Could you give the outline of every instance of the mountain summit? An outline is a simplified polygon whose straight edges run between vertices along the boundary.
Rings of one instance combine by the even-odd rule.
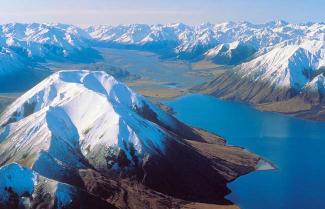
[[[44,179],[52,179],[56,185],[70,185],[63,187],[70,191],[86,191],[90,202],[96,197],[100,199],[105,199],[108,203],[119,207],[129,201],[139,204],[154,204],[140,201],[144,197],[141,191],[145,191],[159,199],[178,198],[187,200],[223,204],[227,202],[223,197],[230,192],[226,186],[228,182],[243,174],[247,173],[257,168],[260,158],[239,148],[225,146],[224,140],[207,132],[187,126],[165,112],[143,97],[135,93],[125,85],[117,81],[111,76],[103,72],[79,71],[60,71],[50,76],[19,98],[4,111],[0,118],[0,166],[7,166],[0,169],[0,179],[7,178],[6,173],[1,170],[12,170],[21,174],[12,175],[4,187],[0,185],[0,195],[8,198],[1,199],[2,204],[7,204],[11,196],[23,198],[31,202],[36,201],[31,197],[39,195],[39,191],[49,187],[42,183],[40,187],[20,187],[22,182],[17,176],[28,174],[27,178],[36,185],[34,176],[40,176]],[[79,192],[67,196],[64,206],[69,208],[70,204],[80,201]],[[58,197],[52,192],[50,196],[57,205]],[[158,196],[157,191],[169,196]],[[18,163],[23,169],[11,164]],[[137,198],[131,200],[131,194]],[[23,199],[18,199],[19,205]],[[134,191],[135,184],[138,189]]]

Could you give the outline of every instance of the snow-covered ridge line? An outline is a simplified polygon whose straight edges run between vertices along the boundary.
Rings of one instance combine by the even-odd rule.
[[[124,84],[102,71],[70,71],[57,71],[20,97],[7,108],[0,117],[0,166],[5,166],[0,169],[0,195],[13,192],[5,188],[11,185],[18,196],[30,197],[32,193],[39,184],[38,180],[42,177],[55,180],[54,184],[59,185],[64,182],[60,188],[72,195],[79,192],[74,188],[84,188],[88,178],[87,173],[93,171],[116,180],[129,178],[160,192],[180,198],[186,198],[192,194],[203,199],[208,198],[215,200],[216,197],[222,199],[229,191],[226,186],[227,182],[245,173],[252,171],[260,158],[239,148],[226,146],[225,141],[216,136],[188,126],[182,123],[156,106],[144,97],[135,93]],[[204,149],[212,145],[216,151],[210,154],[214,153],[220,157],[206,157]],[[22,174],[27,178],[20,178],[28,183],[28,187],[21,191],[17,188],[22,182],[18,179]],[[238,159],[247,159],[247,164],[238,167]],[[39,187],[53,188],[45,183]],[[11,166],[11,162],[17,162],[25,168],[15,164]],[[59,192],[53,187],[55,192],[51,193],[55,195]],[[185,185],[191,189],[184,190]],[[5,178],[5,185],[1,185]],[[198,190],[196,185],[201,185]],[[0,197],[0,208],[2,201]],[[77,194],[76,197],[83,197]],[[9,180],[14,177],[14,181]]]
[[[46,178],[34,171],[17,163],[13,163],[0,167],[0,208],[17,208],[17,204],[21,208],[28,208],[40,206],[50,208],[69,208],[73,202],[75,207],[90,207],[85,204],[94,203],[93,208],[100,199],[87,194],[83,191],[76,187],[50,179]]]
[[[240,65],[239,74],[252,77],[256,80],[266,81],[279,87],[301,89],[317,74],[317,70],[325,66],[325,23],[290,24],[284,21],[274,21],[263,24],[254,24],[247,22],[229,22],[217,24],[203,24],[196,26],[185,25],[181,23],[160,25],[135,24],[112,26],[106,25],[81,28],[72,25],[58,24],[41,24],[37,23],[27,24],[14,23],[0,26],[0,74],[5,75],[12,72],[17,74],[17,69],[23,69],[27,62],[46,60],[83,60],[91,55],[100,58],[92,48],[96,46],[118,48],[124,48],[145,50],[157,52],[164,57],[170,57],[179,59],[194,60],[207,59],[217,64]],[[311,77],[305,76],[312,73]]]
[[[7,150],[20,150],[14,161],[21,162],[23,159],[22,155],[28,155],[33,169],[47,174],[48,178],[64,167],[69,167],[77,169],[90,167],[84,158],[86,157],[97,169],[106,168],[108,162],[113,170],[125,169],[124,167],[137,167],[147,155],[164,155],[168,141],[175,138],[159,126],[162,125],[171,127],[175,126],[175,119],[153,105],[143,97],[135,93],[125,85],[119,82],[109,75],[101,71],[59,71],[43,81],[23,95],[5,110],[0,119],[0,139],[1,155],[6,155]],[[161,124],[154,123],[154,118],[148,119],[141,114],[152,114]],[[116,159],[116,155],[124,155],[126,165]],[[43,166],[53,164],[53,171],[49,171]],[[141,113],[145,107],[147,112]]]
[[[93,26],[83,29],[72,25],[58,24],[40,24],[38,23],[26,24],[15,23],[11,24],[5,24],[0,26],[0,46],[7,48],[14,47],[19,47],[25,49],[27,56],[32,57],[38,56],[40,57],[45,56],[47,51],[42,46],[49,46],[56,47],[61,50],[61,56],[68,56],[75,50],[80,50],[91,46],[93,41],[104,43],[139,46],[139,47],[147,45],[144,49],[151,50],[157,50],[156,44],[164,44],[159,46],[173,51],[174,55],[186,58],[185,54],[193,54],[193,57],[206,54],[215,56],[225,50],[235,50],[239,47],[245,47],[249,49],[257,51],[265,47],[270,47],[285,41],[298,41],[302,39],[315,40],[324,40],[325,23],[301,24],[292,24],[281,21],[275,21],[264,24],[254,24],[246,22],[238,22],[240,23],[229,22],[217,24],[203,24],[196,26],[192,26],[179,23],[175,24],[155,25],[138,24],[111,26],[107,25]],[[226,54],[220,54],[220,56],[231,56],[231,51]],[[226,44],[225,49],[220,51],[220,47]]]
[[[307,87],[314,77],[322,74],[320,69],[325,66],[325,23],[315,23],[293,24],[282,21],[275,21],[263,24],[254,24],[247,22],[229,22],[217,24],[203,24],[196,26],[191,26],[179,23],[178,24],[150,25],[139,24],[112,26],[97,26],[86,28],[86,30],[93,39],[102,46],[125,47],[156,51],[164,56],[169,56],[181,59],[197,60],[202,59],[207,59],[217,64],[236,65],[235,71],[238,77],[256,83],[266,83],[270,88],[283,89],[288,89],[296,94],[313,89]],[[316,87],[312,88],[325,89],[321,86],[322,82],[318,82]]]

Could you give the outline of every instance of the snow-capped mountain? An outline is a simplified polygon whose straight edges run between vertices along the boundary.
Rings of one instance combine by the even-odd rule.
[[[94,46],[102,46],[116,48],[127,48],[154,51],[162,55],[182,59],[196,60],[199,59],[209,59],[218,64],[229,64],[234,65],[249,61],[270,51],[277,47],[283,47],[289,45],[298,45],[307,50],[319,60],[319,66],[324,66],[324,38],[325,24],[321,23],[307,24],[292,24],[282,21],[275,21],[264,24],[254,24],[246,22],[241,22],[237,23],[231,22],[216,24],[203,24],[196,26],[191,26],[180,23],[176,24],[156,25],[135,24],[131,25],[107,26],[94,26],[83,29],[72,25],[56,24],[23,24],[17,23],[0,25],[0,44],[3,51],[10,51],[12,57],[22,56],[30,60],[60,60],[64,59],[83,60],[89,56],[100,58],[95,50],[89,49]]]
[[[241,22],[237,23],[231,22],[216,24],[203,24],[196,26],[191,26],[180,23],[175,24],[157,25],[134,24],[130,25],[108,26],[94,26],[83,29],[71,25],[57,24],[22,24],[18,23],[2,25],[0,28],[0,43],[2,47],[10,48],[18,53],[31,58],[54,59],[58,59],[67,58],[74,55],[79,54],[84,50],[96,45],[112,47],[134,48],[154,51],[183,59],[201,59],[207,57],[218,64],[229,64],[225,60],[230,60],[230,64],[239,64],[247,59],[254,58],[254,54],[258,55],[263,54],[271,48],[281,43],[291,44],[299,42],[318,47],[323,46],[324,36],[325,24],[321,23],[307,24],[292,24],[281,21],[276,21],[263,24],[254,24],[246,22]],[[316,52],[323,55],[325,52]]]
[[[241,63],[252,56],[256,51],[256,49],[248,44],[244,44],[238,41],[235,42],[227,44],[220,44],[213,48],[209,50],[204,54],[207,59],[210,60],[215,63],[222,64],[231,65],[235,65]]]
[[[40,208],[38,207],[47,208],[114,208],[112,206],[99,198],[89,194],[76,187],[46,178],[40,175],[36,172],[20,165],[16,163],[10,164],[0,168],[0,207],[3,208]]]
[[[259,103],[286,100],[308,90],[307,85],[316,76],[320,74],[320,69],[325,66],[325,23],[290,24],[284,21],[274,21],[263,24],[253,24],[248,22],[211,24],[207,23],[196,26],[191,26],[180,23],[175,24],[155,25],[137,24],[113,26],[94,26],[82,29],[71,25],[57,24],[8,24],[0,26],[0,44],[1,48],[0,55],[0,82],[5,85],[0,86],[0,91],[4,91],[3,87],[12,88],[16,85],[7,85],[16,82],[18,74],[20,77],[18,81],[28,80],[30,87],[50,72],[33,71],[35,65],[46,60],[85,62],[96,59],[100,59],[100,54],[94,47],[102,47],[145,50],[158,53],[163,58],[170,58],[194,61],[205,59],[218,64],[235,66],[233,70],[214,80],[215,87],[210,86],[216,95],[226,95],[230,98],[247,100],[253,103]]]
[[[94,60],[100,58],[100,57],[97,51],[91,48],[87,41],[90,37],[85,31],[77,27],[71,25],[57,24],[40,24],[36,23],[30,24],[13,23],[9,24],[0,25],[0,83],[2,84],[0,87],[0,92],[15,91],[24,91],[34,85],[51,72],[46,72],[46,69],[36,70],[35,67],[44,62],[51,61],[66,61],[85,62]]]
[[[14,52],[5,47],[1,47],[0,52],[0,75],[4,75],[12,73],[12,71],[20,69],[21,69],[25,66],[23,64],[24,60]]]
[[[98,169],[106,168],[107,163],[114,169],[123,169],[116,159],[119,153],[124,156],[127,163],[131,166],[136,166],[149,154],[163,154],[166,148],[167,140],[173,138],[164,133],[158,126],[141,118],[137,112],[151,103],[145,103],[143,98],[138,96],[125,86],[103,72],[82,72],[69,71],[57,73],[42,82],[13,103],[7,111],[1,117],[1,123],[5,128],[0,138],[16,138],[20,140],[13,144],[8,144],[4,150],[14,151],[19,143],[20,154],[15,156],[14,161],[20,162],[25,154],[33,157],[27,160],[36,171],[42,171],[45,176],[62,174],[63,167],[85,168],[89,165],[85,163],[84,155]],[[158,115],[159,119],[172,127],[175,123],[163,111],[151,113]],[[45,168],[51,162],[53,171]],[[109,148],[112,156],[104,156]],[[9,132],[19,126],[21,131]],[[28,129],[31,134],[25,134]],[[108,162],[107,157],[113,158]],[[38,131],[33,130],[36,126]]]
[[[6,24],[1,26],[1,34],[4,40],[4,46],[18,52],[22,55],[32,58],[40,58],[47,59],[51,58],[68,57],[77,52],[90,47],[84,40],[89,37],[87,33],[84,32],[80,29],[74,26],[69,25],[55,24],[40,24],[36,23],[30,24],[12,23],[14,24]]]
[[[158,53],[182,59],[194,60],[207,59],[217,64],[236,65],[233,72],[227,72],[213,82],[215,86],[210,85],[209,88],[214,90],[213,94],[249,101],[254,103],[269,102],[289,99],[309,89],[304,87],[319,73],[319,69],[325,65],[325,24],[321,23],[297,24],[291,24],[284,21],[274,21],[264,24],[253,24],[246,22],[237,23],[231,22],[216,24],[204,24],[197,26],[189,26],[182,24],[156,25],[136,25],[112,27],[105,26],[86,28],[92,38],[107,45],[117,47],[134,47],[147,50],[159,49]],[[164,52],[164,47],[169,53]],[[223,82],[227,80],[228,85]]]
[[[240,47],[248,48],[245,50],[241,49],[245,54],[240,57],[250,58],[255,52],[267,47],[271,47],[282,42],[290,40],[298,40],[301,38],[305,38],[309,40],[319,40],[324,39],[325,24],[320,23],[310,24],[292,24],[282,21],[276,21],[263,24],[254,24],[246,22],[235,23],[231,22],[216,24],[204,24],[197,26],[190,26],[182,24],[152,25],[142,25],[136,24],[132,25],[110,26],[98,26],[85,29],[93,39],[102,43],[106,43],[111,46],[132,47],[144,48],[144,46],[151,45],[155,49],[155,45],[173,50],[176,56],[183,58],[201,58],[208,54],[209,59],[213,54],[218,55],[218,52],[223,52]],[[235,65],[245,60],[243,58]],[[144,49],[150,50],[150,46]],[[232,55],[228,51],[227,56]],[[225,61],[221,59],[221,65]],[[214,60],[217,64],[219,59]]]
[[[324,72],[315,77],[304,87],[303,91],[304,97],[308,99],[312,104],[320,104],[318,103],[325,105],[325,76]]]
[[[242,73],[242,77],[244,78],[248,77],[252,78],[252,81],[259,82],[266,82],[270,85],[273,85],[279,88],[285,87],[286,88],[290,88],[300,90],[308,83],[311,77],[317,69],[318,60],[315,55],[314,55],[307,50],[303,48],[298,45],[288,45],[283,47],[280,46],[275,48],[267,53],[256,58],[249,62],[244,63],[238,66],[238,73]]]
[[[308,93],[309,87],[313,79],[322,73],[322,67],[325,59],[324,48],[325,50],[324,40],[310,40],[306,38],[298,38],[300,39],[282,42],[274,46],[263,48],[256,53],[252,59],[236,66],[233,70],[225,73],[204,87],[207,91],[221,97],[244,100],[254,103],[265,103],[283,100],[287,100],[302,93]]]
[[[160,109],[143,97],[135,93],[122,83],[115,80],[112,76],[100,71],[60,71],[50,76],[19,98],[4,111],[0,118],[0,166],[9,165],[14,162],[18,163],[30,169],[25,171],[32,176],[38,175],[84,189],[87,180],[82,176],[80,172],[93,170],[113,180],[124,178],[136,179],[150,188],[176,197],[202,201],[221,200],[229,191],[226,187],[226,183],[240,175],[255,169],[260,158],[236,147],[227,147],[222,139],[187,126]],[[20,180],[15,178],[15,183],[19,184]]]

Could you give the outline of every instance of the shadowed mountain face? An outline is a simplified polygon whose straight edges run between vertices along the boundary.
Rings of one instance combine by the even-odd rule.
[[[325,94],[324,87],[324,75],[323,68],[316,68],[321,61],[307,49],[294,44],[295,45],[286,45],[275,47],[268,52],[250,61],[248,61],[237,66],[231,71],[226,72],[211,82],[198,87],[197,90],[214,95],[221,98],[245,101],[258,106],[262,109],[288,113],[313,119],[324,120],[324,103],[323,99]]]
[[[226,72],[211,82],[196,87],[192,90],[213,95],[219,98],[232,100],[243,101],[250,103],[261,109],[266,110],[285,113],[309,119],[318,120],[325,120],[325,107],[324,98],[325,94],[324,90],[324,75],[320,74],[316,76],[302,88],[298,89],[286,86],[279,87],[275,84],[262,80],[258,80],[248,77],[242,77],[236,72]]]
[[[209,83],[201,86],[196,89],[206,93],[208,93],[220,98],[247,101],[251,103],[259,103],[270,102],[280,100],[285,100],[297,95],[298,92],[293,91],[291,92],[289,88],[285,88],[281,89],[274,86],[270,86],[268,82],[259,81],[253,82],[250,78],[245,79],[233,72],[226,72],[216,79]]]
[[[99,208],[119,207],[134,208],[144,207],[167,208],[174,204],[182,206],[182,200],[218,204],[231,204],[223,198],[229,193],[226,184],[239,176],[255,170],[260,158],[239,148],[226,146],[224,140],[204,131],[187,126],[154,105],[143,97],[134,93],[126,86],[103,72],[75,71],[61,71],[52,75],[20,97],[4,111],[0,118],[0,163],[1,167],[0,179],[7,179],[0,184],[1,204],[10,205],[13,197],[18,205],[33,204],[40,195],[47,194],[49,199],[48,204],[71,208],[82,204],[91,205],[93,201],[98,200]],[[28,172],[25,181],[18,178]],[[25,187],[20,186],[27,181],[32,182]],[[6,175],[12,170],[12,176]],[[47,182],[47,178],[54,181]]]

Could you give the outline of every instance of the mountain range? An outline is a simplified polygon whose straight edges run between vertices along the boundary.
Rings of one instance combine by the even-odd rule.
[[[145,98],[137,94],[113,77],[101,71],[70,71],[56,72],[28,91],[7,107],[0,117],[0,208],[152,208],[179,208],[192,202],[202,202],[218,205],[227,205],[232,204],[224,198],[229,192],[227,183],[244,174],[263,167],[265,160],[241,148],[226,145],[222,138],[201,130],[186,125],[162,110]]]
[[[27,74],[30,78],[28,87],[47,76],[48,72],[35,72],[35,65],[49,60],[71,62],[78,61],[91,62],[100,58],[100,54],[96,51],[95,47],[104,47],[124,49],[133,49],[151,51],[159,54],[162,58],[186,60],[192,62],[203,60],[207,60],[217,64],[230,66],[233,68],[208,84],[203,85],[197,88],[198,90],[215,95],[222,98],[243,100],[266,109],[284,112],[288,112],[288,103],[282,103],[289,100],[290,105],[296,107],[289,113],[303,115],[313,112],[311,118],[323,118],[324,95],[325,39],[325,23],[315,23],[293,24],[282,21],[273,21],[263,24],[254,24],[247,22],[229,22],[217,24],[208,23],[195,26],[191,26],[180,23],[160,25],[137,24],[112,26],[93,26],[85,28],[61,24],[8,24],[0,26],[0,63],[1,83],[8,84],[15,80],[23,81]],[[1,85],[0,89],[6,92],[11,85]]]

